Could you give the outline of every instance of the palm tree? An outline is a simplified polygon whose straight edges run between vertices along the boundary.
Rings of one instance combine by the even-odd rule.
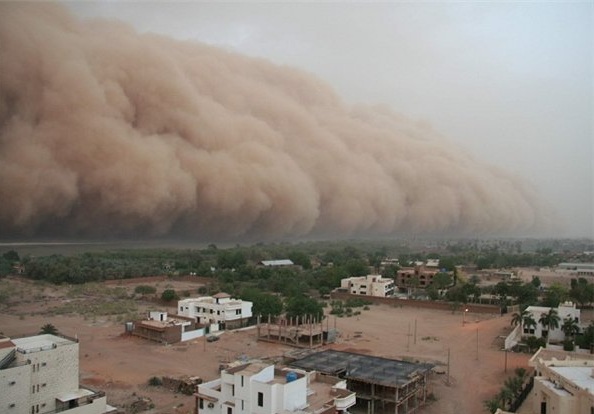
[[[573,318],[569,316],[563,320],[563,325],[562,323],[561,329],[564,333],[566,337],[571,339],[574,338],[577,333],[579,333],[579,327],[577,321]]]
[[[529,333],[533,334],[535,329],[537,325],[536,321],[531,314],[528,314],[523,320],[523,325],[525,330],[527,329]]]
[[[503,408],[508,407],[514,397],[513,391],[504,386],[500,391],[497,396],[497,397],[501,403],[502,407]]]
[[[543,335],[548,339],[549,330],[555,329],[559,327],[560,318],[559,318],[557,310],[551,307],[548,312],[544,313],[540,316],[539,321],[543,328]]]
[[[491,399],[484,401],[484,405],[487,410],[492,414],[493,414],[498,410],[496,409],[502,408],[502,405],[499,399],[499,398],[496,397]]]
[[[512,314],[512,318],[510,324],[515,327],[516,326],[520,325],[526,317],[530,315],[530,313],[526,310],[521,311],[523,312],[516,312]]]
[[[52,324],[50,323],[44,324],[41,328],[39,333],[42,334],[50,334],[54,335],[58,333],[58,329]]]

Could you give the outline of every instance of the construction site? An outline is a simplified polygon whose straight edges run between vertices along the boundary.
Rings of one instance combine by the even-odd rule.
[[[315,348],[334,341],[336,334],[336,329],[328,326],[325,327],[322,321],[309,316],[292,318],[279,318],[273,319],[269,316],[266,322],[262,322],[260,317],[258,317],[257,324],[257,340],[276,343],[301,348]]]
[[[356,393],[357,407],[360,411],[370,414],[409,414],[415,412],[426,403],[429,394],[428,385],[428,379],[434,365],[421,363],[415,363],[354,353],[330,350],[314,353],[303,358],[290,362],[289,366],[306,370],[314,370],[327,375],[336,376],[347,380],[347,388]]]

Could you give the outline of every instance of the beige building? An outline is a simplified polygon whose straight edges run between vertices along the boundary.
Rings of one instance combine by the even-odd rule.
[[[107,406],[105,393],[79,387],[79,346],[78,341],[60,336],[46,334],[14,339],[0,337],[0,413],[13,414],[39,414],[59,412],[66,414],[100,414],[112,411],[113,407]]]
[[[341,280],[341,289],[348,289],[348,292],[352,294],[364,295],[380,297],[389,297],[394,295],[395,284],[393,280],[388,278],[384,278],[380,275],[366,275],[368,276],[352,277],[346,278]]]
[[[541,348],[529,361],[529,365],[535,368],[534,386],[530,397],[533,414],[587,414],[594,413],[594,355],[562,351],[555,351]]]

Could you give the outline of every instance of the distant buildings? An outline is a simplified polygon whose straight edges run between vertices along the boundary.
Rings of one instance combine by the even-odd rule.
[[[102,414],[116,409],[107,405],[105,393],[91,390],[79,386],[79,346],[78,341],[60,336],[46,334],[14,339],[0,337],[0,413],[15,414],[63,413],[68,414]]]
[[[440,273],[446,273],[452,276],[452,273],[439,268],[439,260],[435,259],[435,260],[430,259],[426,263],[420,262],[415,262],[414,266],[404,267],[397,271],[396,280],[396,284],[399,289],[408,289],[412,287],[426,288],[433,284],[433,280],[436,275]]]
[[[534,386],[531,392],[532,413],[537,414],[541,413],[584,414],[594,412],[594,356],[590,354],[580,354],[572,352],[558,351],[553,351],[541,348],[529,361],[529,365],[535,368]]]
[[[249,362],[228,368],[222,371],[219,379],[199,385],[196,397],[196,414],[269,414],[286,413],[313,414],[338,414],[347,413],[347,409],[354,405],[356,401],[355,393],[346,389],[346,381],[312,372],[285,368],[276,368],[273,364],[261,362]]]
[[[259,262],[259,265],[266,267],[281,267],[294,266],[294,262],[289,259],[278,259],[276,260],[263,260]]]
[[[352,277],[346,278],[341,280],[341,289],[347,289],[349,293],[354,294],[381,297],[390,297],[394,295],[395,284],[393,280],[388,278],[384,278],[380,275],[366,275],[368,276]]]

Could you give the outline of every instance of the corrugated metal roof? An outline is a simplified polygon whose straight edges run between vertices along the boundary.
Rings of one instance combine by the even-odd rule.
[[[278,260],[265,260],[261,261],[261,264],[265,266],[287,266],[294,265],[294,263],[289,259],[280,259]]]

